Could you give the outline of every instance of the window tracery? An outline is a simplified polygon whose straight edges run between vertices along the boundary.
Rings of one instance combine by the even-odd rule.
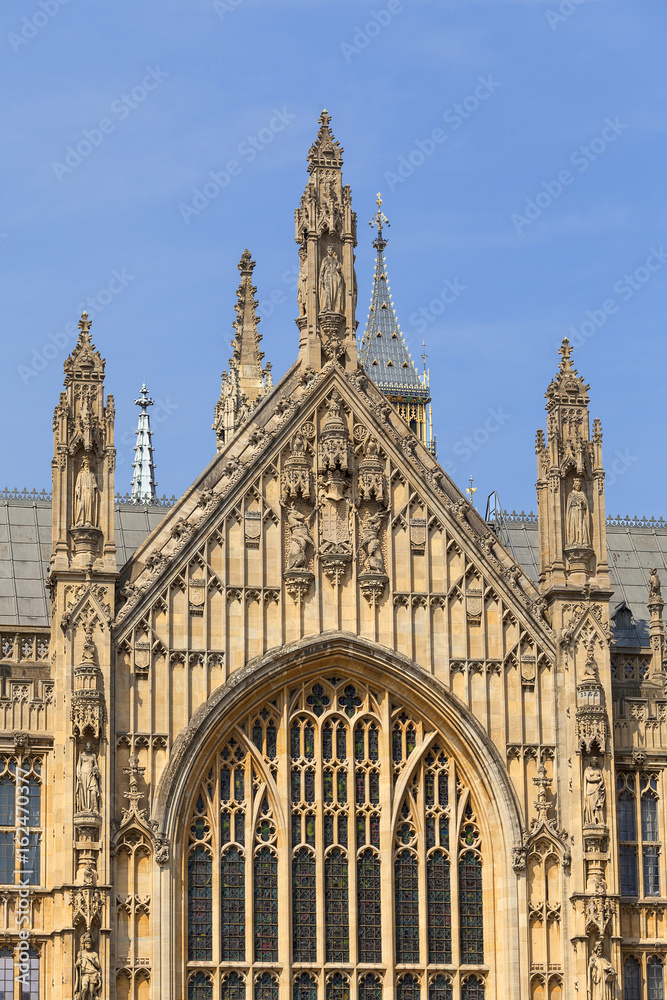
[[[617,791],[621,887],[621,896],[659,896],[661,891],[660,866],[660,849],[658,823],[658,774],[649,772],[620,772],[617,776]],[[641,856],[641,886],[639,860]]]
[[[329,676],[272,693],[273,700],[238,721],[218,748],[193,793],[183,879],[188,891],[188,997],[228,1000],[278,1000],[282,978],[287,977],[293,1000],[349,1000],[354,969],[357,1000],[382,1000],[388,967],[401,966],[393,987],[398,1000],[477,1000],[484,996],[486,975],[483,942],[482,840],[471,794],[442,738],[425,719],[356,681]]]

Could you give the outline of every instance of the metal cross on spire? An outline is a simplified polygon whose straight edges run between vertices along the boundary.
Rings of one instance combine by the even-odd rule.
[[[381,209],[383,202],[380,192],[378,193],[376,203],[378,207],[378,211],[372,218],[368,224],[372,227],[377,227],[378,233],[376,240],[373,241],[373,246],[380,251],[383,251],[388,242],[383,238],[382,231],[383,224],[389,226],[390,224]]]
[[[474,476],[470,475],[469,480],[469,487],[467,487],[465,491],[468,495],[470,504],[473,505],[474,495],[477,491],[477,488],[473,486],[473,477]]]

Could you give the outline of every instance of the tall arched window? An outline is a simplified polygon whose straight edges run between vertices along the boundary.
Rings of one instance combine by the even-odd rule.
[[[624,963],[624,976],[623,978],[624,1000],[642,1000],[641,979],[641,967],[639,961],[632,956],[627,958]]]
[[[472,791],[442,737],[428,720],[361,682],[330,673],[310,683],[298,681],[272,692],[272,699],[232,725],[201,772],[191,800],[183,875],[188,894],[187,979],[190,996],[218,981],[221,1000],[275,1000],[287,990],[293,1000],[348,1000],[354,983],[358,1000],[382,1000],[389,976],[397,1000],[477,1000],[484,996],[487,972],[484,961],[483,843]]]

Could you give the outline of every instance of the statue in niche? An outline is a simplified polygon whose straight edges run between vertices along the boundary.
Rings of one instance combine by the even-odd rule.
[[[573,482],[573,488],[568,498],[566,522],[566,547],[590,548],[589,512],[587,499],[581,488],[581,478],[575,478]]]
[[[651,568],[649,575],[649,585],[650,597],[661,597],[661,585],[658,573],[657,568]]]
[[[96,1000],[102,995],[102,972],[98,953],[94,951],[93,941],[90,932],[85,932],[81,940],[81,945],[76,962],[76,983],[75,1000]]]
[[[91,467],[90,458],[86,455],[83,459],[81,467],[76,480],[75,489],[75,516],[74,520],[75,526],[97,526],[98,520],[98,507],[99,491],[95,474]]]
[[[303,515],[293,506],[287,514],[288,525],[291,531],[290,546],[287,561],[287,569],[290,570],[307,568],[307,552],[309,544],[314,547],[314,543],[304,513]]]
[[[385,574],[385,568],[379,536],[379,529],[383,516],[383,512],[379,512],[369,518],[362,531],[360,545],[363,552],[363,571],[376,574]]]
[[[615,982],[617,975],[611,963],[603,954],[602,940],[598,939],[589,960],[589,967],[590,995],[591,1000],[613,1000]]]
[[[297,288],[297,300],[299,308],[299,316],[306,316],[307,286],[307,279],[308,275],[307,262],[307,249],[299,250],[300,263]]]
[[[327,255],[324,259],[320,269],[319,288],[320,312],[343,313],[343,284],[342,269],[332,246],[328,246]]]
[[[603,772],[598,765],[598,759],[593,757],[584,772],[584,825],[604,826],[605,820],[606,791]]]
[[[101,794],[100,787],[100,774],[96,755],[93,751],[92,745],[89,740],[85,745],[85,749],[80,753],[77,765],[76,782],[76,806],[77,813],[99,815]]]

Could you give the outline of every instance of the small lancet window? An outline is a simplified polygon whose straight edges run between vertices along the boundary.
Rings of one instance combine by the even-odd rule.
[[[376,335],[376,337],[382,338],[382,334],[379,330]]]
[[[391,339],[398,339],[397,333],[395,331],[392,335]]]
[[[406,362],[405,361],[402,365],[403,368],[409,368],[409,364]]]
[[[378,361],[375,359],[372,361],[372,365],[376,366],[378,365]]]
[[[392,361],[391,360],[387,362],[387,366],[390,367],[394,367],[394,365]]]
[[[388,309],[387,303],[383,302],[381,306],[382,309]]]

